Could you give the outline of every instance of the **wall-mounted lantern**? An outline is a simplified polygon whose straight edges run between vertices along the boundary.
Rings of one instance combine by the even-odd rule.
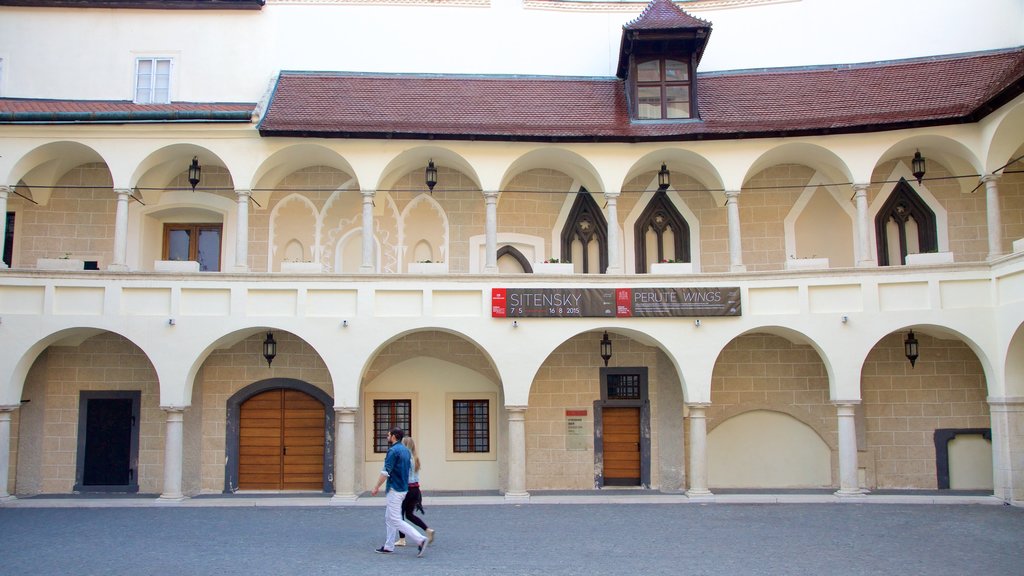
[[[610,359],[612,355],[612,343],[608,335],[607,331],[605,331],[602,338],[600,342],[600,353],[601,357],[604,361],[606,368]]]
[[[272,332],[268,332],[262,346],[263,346],[263,355],[267,362],[269,368],[271,365],[273,360],[277,354],[277,343],[274,338]]]

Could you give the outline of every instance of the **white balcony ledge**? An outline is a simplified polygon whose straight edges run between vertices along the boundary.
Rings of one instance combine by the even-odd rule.
[[[650,274],[664,274],[668,275],[681,274],[693,274],[693,263],[684,263],[678,262],[674,263],[670,262],[660,262],[650,264]]]
[[[573,263],[555,263],[537,262],[532,264],[533,271],[535,274],[548,275],[569,275],[574,273]]]
[[[323,271],[321,263],[317,262],[281,262],[280,267],[280,273],[306,274],[318,274]]]
[[[154,271],[159,272],[175,273],[200,272],[200,267],[199,262],[195,261],[157,260],[154,263]]]
[[[791,258],[786,260],[785,265],[785,270],[828,269],[830,263],[828,258]]]
[[[36,264],[36,269],[69,271],[70,270],[84,270],[84,260],[79,259],[61,258],[38,258]]]
[[[954,262],[954,256],[952,252],[935,252],[931,253],[925,253],[907,254],[906,259],[906,265],[910,266],[921,265],[933,265],[950,264]]]
[[[417,263],[408,263],[408,273],[411,274],[429,275],[446,274],[448,271],[447,263],[441,262],[417,262]]]

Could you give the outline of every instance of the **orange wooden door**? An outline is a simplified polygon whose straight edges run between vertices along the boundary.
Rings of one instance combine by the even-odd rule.
[[[605,486],[639,485],[641,481],[640,424],[640,407],[604,407],[602,411],[603,463],[603,477]]]
[[[261,393],[244,402],[240,409],[239,442],[239,489],[260,490],[319,490],[323,488],[324,428],[324,409],[321,403],[305,393],[294,390],[277,389]]]

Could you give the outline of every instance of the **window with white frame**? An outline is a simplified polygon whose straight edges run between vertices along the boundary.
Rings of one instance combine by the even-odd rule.
[[[147,58],[136,59],[135,92],[134,102],[140,104],[163,104],[170,103],[170,87],[172,58]]]

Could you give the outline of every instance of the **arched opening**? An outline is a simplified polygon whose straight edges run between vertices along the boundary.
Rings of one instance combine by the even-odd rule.
[[[563,260],[571,261],[574,265],[574,271],[578,273],[604,273],[608,265],[608,252],[607,225],[605,219],[593,197],[585,188],[581,187],[561,233],[561,252]]]
[[[907,254],[933,252],[938,248],[935,213],[910,185],[903,177],[902,177],[877,215],[875,221],[877,240],[877,253],[879,265],[886,266],[898,260],[900,264],[905,264]]]
[[[311,384],[294,379],[274,378],[252,384],[234,394],[227,402],[227,448],[224,492],[228,493],[240,490],[306,490],[333,491],[333,410],[328,409],[333,403],[327,394]]]

